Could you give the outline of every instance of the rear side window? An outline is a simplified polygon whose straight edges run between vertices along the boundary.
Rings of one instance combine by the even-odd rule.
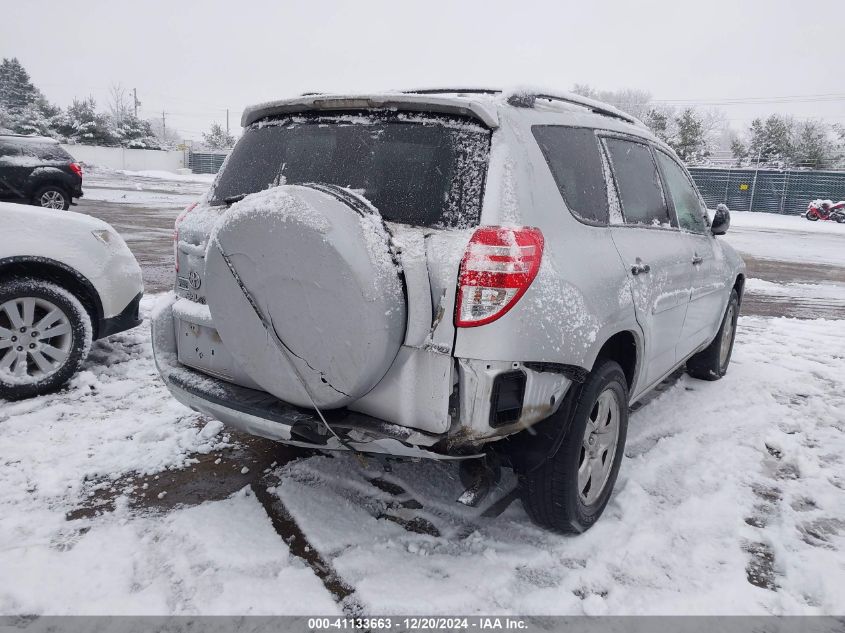
[[[18,146],[12,144],[6,141],[0,140],[0,157],[15,156],[20,156],[21,154]]]
[[[532,131],[544,155],[567,207],[578,217],[584,220],[604,224],[608,223],[608,200],[598,139],[592,129],[557,126],[533,126]]]
[[[0,143],[0,156],[22,156],[43,161],[52,161],[50,162],[62,161],[73,162],[72,157],[57,143],[29,140],[25,138],[17,138],[13,139],[3,139]]]
[[[665,177],[666,186],[669,191],[680,227],[686,230],[698,233],[705,233],[707,229],[702,203],[686,174],[673,158],[660,151],[656,151],[656,156]]]
[[[24,155],[40,159],[44,161],[59,162],[67,161],[72,162],[72,157],[63,149],[58,144],[52,143],[40,143],[32,142],[22,144],[22,150]]]
[[[671,226],[671,221],[657,169],[649,147],[645,144],[614,138],[606,138],[604,142],[608,152],[626,224],[662,226]]]
[[[371,113],[355,114],[286,117],[254,124],[248,128],[228,159],[212,190],[211,204],[221,205],[248,194],[281,184],[323,183],[336,185],[358,191],[372,202],[386,220],[418,226],[444,228],[473,226],[479,223],[491,132],[470,120],[424,115]]]

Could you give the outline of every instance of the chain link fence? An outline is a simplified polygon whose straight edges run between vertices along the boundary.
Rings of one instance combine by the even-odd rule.
[[[731,210],[746,211],[759,211],[783,214],[798,214],[806,211],[808,203],[815,199],[829,199],[836,201],[845,199],[845,171],[776,170],[734,169],[690,167],[689,170],[708,207],[713,208],[720,203],[726,204]]]
[[[710,209],[722,202],[732,210],[747,211],[760,211],[784,214],[798,214],[805,212],[809,202],[815,199],[829,199],[836,201],[845,199],[845,171],[781,170],[766,169],[689,167],[690,172]],[[192,152],[188,151],[188,167],[195,173],[216,174],[228,155],[228,151],[212,152]]]

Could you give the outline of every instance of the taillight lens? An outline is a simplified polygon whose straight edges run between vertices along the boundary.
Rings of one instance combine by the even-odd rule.
[[[84,176],[83,175],[83,171],[81,165],[78,163],[74,162],[69,164],[69,168],[77,175],[80,177]]]
[[[540,229],[528,227],[506,227],[492,226],[477,229],[470,240],[460,266],[455,322],[457,327],[470,327],[482,325],[498,319],[510,310],[527,290],[538,273],[544,248],[544,239]]]
[[[190,212],[197,206],[198,202],[194,202],[184,209],[177,217],[174,224],[173,245],[174,243],[174,254],[175,270],[178,274],[179,268],[178,248],[179,236],[179,225]]]

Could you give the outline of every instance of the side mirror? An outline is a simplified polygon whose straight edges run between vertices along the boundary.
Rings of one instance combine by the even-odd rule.
[[[724,235],[728,230],[730,226],[730,212],[728,208],[725,204],[718,204],[711,224],[711,233],[714,235]]]

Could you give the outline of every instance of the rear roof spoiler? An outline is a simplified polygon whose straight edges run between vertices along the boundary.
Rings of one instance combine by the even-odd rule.
[[[290,99],[267,102],[248,107],[244,111],[241,120],[242,127],[246,127],[259,120],[270,115],[298,113],[313,111],[385,109],[413,112],[430,112],[468,116],[476,119],[492,130],[500,125],[495,104],[469,98],[448,97],[424,94],[391,93],[363,95],[336,95],[313,93]]]

